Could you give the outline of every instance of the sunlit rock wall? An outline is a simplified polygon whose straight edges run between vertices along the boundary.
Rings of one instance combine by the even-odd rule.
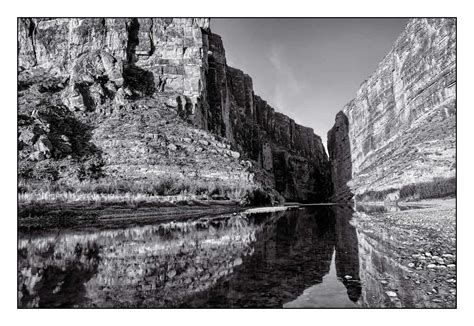
[[[19,143],[20,176],[27,179],[35,177],[52,179],[71,178],[78,171],[84,171],[80,178],[108,176],[129,180],[150,181],[156,176],[175,176],[211,180],[226,180],[246,186],[258,182],[267,188],[276,189],[288,200],[322,201],[326,199],[330,191],[328,159],[320,139],[311,129],[298,125],[289,117],[277,112],[253,92],[252,79],[241,71],[227,66],[222,42],[219,36],[211,33],[208,19],[140,18],[39,19],[18,19]],[[199,133],[198,129],[213,133]]]
[[[361,85],[354,99],[347,104],[337,116],[334,127],[328,132],[328,146],[336,198],[347,199],[351,194],[361,194],[371,191],[394,190],[393,198],[398,197],[397,190],[405,185],[431,181],[436,178],[449,178],[455,176],[456,86],[456,19],[433,18],[435,19],[414,19],[409,21],[403,33],[399,36],[392,49],[382,61],[375,72]]]
[[[119,180],[153,183],[157,179],[169,177],[208,182],[225,182],[232,185],[246,187],[254,184],[248,165],[239,158],[240,154],[231,148],[231,143],[202,130],[208,128],[205,115],[208,110],[206,81],[207,59],[207,35],[209,31],[209,19],[187,19],[161,18],[51,19],[18,19],[18,77],[19,119],[18,138],[20,177],[26,179],[70,180],[107,177]]]
[[[192,105],[191,111],[199,116],[202,111],[201,100],[205,87],[202,83],[203,66],[206,62],[206,32],[209,28],[209,19],[108,18],[86,19],[33,19],[19,19],[19,45],[18,52],[20,73],[31,69],[31,74],[44,70],[56,77],[64,76],[68,79],[64,98],[70,110],[93,110],[110,98],[120,103],[123,97],[129,92],[136,96],[158,93],[171,95],[176,94],[183,96],[183,104]],[[26,74],[25,79],[32,76]]]

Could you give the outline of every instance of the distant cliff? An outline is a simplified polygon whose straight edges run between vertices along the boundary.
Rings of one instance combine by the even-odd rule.
[[[254,95],[251,78],[240,71],[226,65],[225,54],[220,37],[210,32],[209,19],[138,18],[34,19],[18,19],[18,140],[20,177],[24,179],[73,181],[106,178],[113,180],[152,183],[164,177],[231,184],[258,185],[277,190],[288,200],[318,201],[326,199],[330,193],[329,163],[320,139],[311,129],[297,125],[294,121],[271,108],[265,101]]]
[[[400,197],[400,190],[406,190],[409,185],[426,184],[439,180],[454,178],[456,169],[456,19],[437,19],[414,19],[410,21],[388,55],[382,60],[377,69],[360,87],[355,98],[350,102],[337,114],[334,127],[328,132],[328,145],[335,195],[336,199],[348,199],[354,194],[363,199],[396,199]]]

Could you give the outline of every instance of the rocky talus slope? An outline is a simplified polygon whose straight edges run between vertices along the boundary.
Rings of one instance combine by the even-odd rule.
[[[384,193],[386,199],[396,199],[400,197],[400,189],[404,186],[430,182],[442,178],[454,178],[456,169],[456,19],[437,19],[416,19],[410,20],[401,36],[397,40],[389,54],[382,61],[375,72],[360,87],[355,98],[345,106],[343,110],[337,114],[334,127],[328,132],[328,143],[335,197],[339,199],[348,199],[354,194],[361,198],[370,193]]]
[[[27,180],[63,180],[67,182],[96,179],[153,182],[163,177],[246,186],[259,186],[277,190],[289,200],[324,200],[330,191],[328,160],[320,139],[311,129],[300,126],[284,115],[277,113],[253,92],[251,78],[240,71],[226,65],[224,50],[220,38],[210,32],[209,19],[134,18],[102,19],[27,19],[18,19],[18,138],[20,177]]]

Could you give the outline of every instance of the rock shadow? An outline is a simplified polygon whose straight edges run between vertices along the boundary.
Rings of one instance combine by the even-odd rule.
[[[135,49],[139,44],[139,36],[140,24],[138,19],[134,18],[128,27],[127,59],[127,63],[124,65],[123,74],[125,86],[129,88],[132,92],[132,98],[136,98],[153,95],[156,89],[155,84],[155,79],[153,73],[136,65],[139,59]]]
[[[155,85],[154,76],[152,72],[141,68],[133,64],[128,64],[124,67],[124,71],[123,73],[125,85],[131,90],[132,94],[132,98],[136,98],[153,95],[156,89]]]
[[[333,206],[332,208],[335,216],[336,248],[335,263],[336,267],[336,275],[342,282],[346,288],[349,299],[354,302],[358,301],[362,292],[362,287],[360,281],[360,268],[358,244],[357,232],[354,226],[350,224],[354,211],[352,206],[343,205],[345,206]]]
[[[19,118],[18,127],[19,136],[18,141],[19,156],[22,160],[19,168],[19,176],[28,179],[49,179],[54,180],[58,179],[59,172],[54,162],[58,162],[64,159],[70,159],[79,164],[78,176],[91,177],[96,178],[102,176],[103,159],[101,149],[96,146],[92,140],[94,127],[80,120],[63,105],[41,107],[32,112],[31,116],[23,115]],[[48,162],[43,168],[39,168],[38,163],[42,161]]]

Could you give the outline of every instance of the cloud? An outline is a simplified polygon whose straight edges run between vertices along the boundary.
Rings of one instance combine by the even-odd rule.
[[[306,85],[297,78],[288,61],[285,57],[283,49],[276,44],[273,44],[270,50],[268,57],[271,64],[274,69],[275,78],[273,99],[273,103],[278,111],[289,113],[292,112],[295,104],[295,100],[298,100],[298,97],[303,95]]]

